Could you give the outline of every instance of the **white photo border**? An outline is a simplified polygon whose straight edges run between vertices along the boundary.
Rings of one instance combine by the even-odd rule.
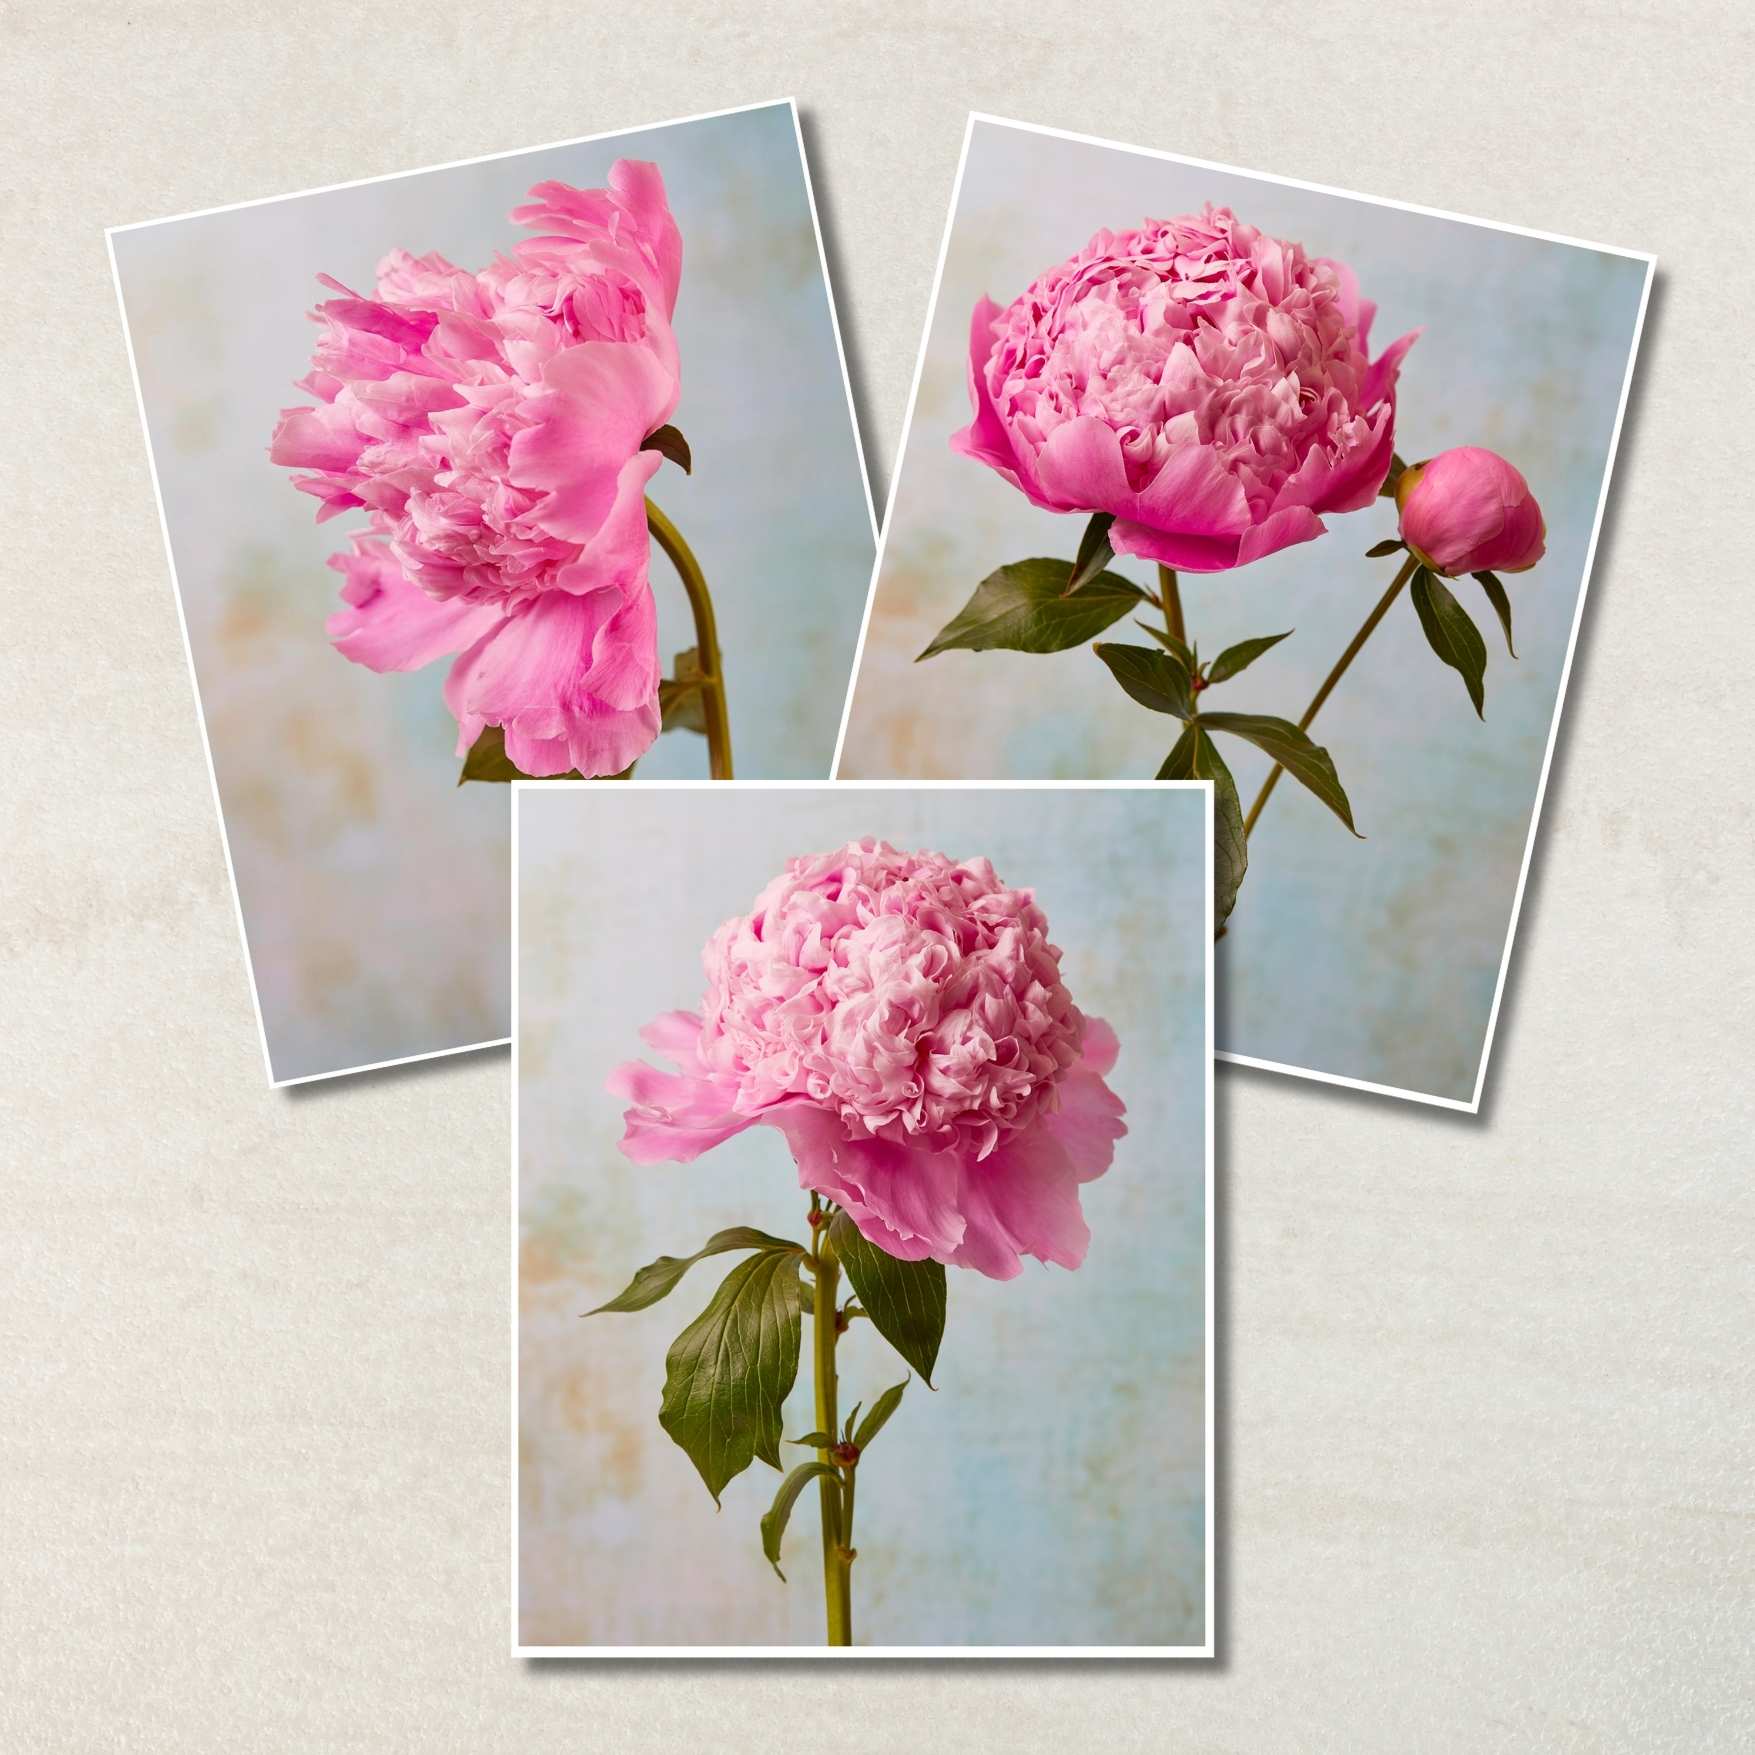
[[[522,1659],[667,1660],[799,1659],[835,1661],[890,1660],[1212,1660],[1217,1654],[1215,1567],[1216,1495],[1215,1426],[1215,1211],[1214,1044],[1215,1038],[1212,838],[1214,803],[1212,782],[1131,780],[794,780],[634,780],[617,787],[617,793],[709,790],[850,792],[999,791],[1082,792],[1097,790],[1198,791],[1204,795],[1205,870],[1204,1120],[1203,1545],[1203,1642],[1198,1645],[1081,1646],[859,1646],[844,1648],[805,1646],[565,1646],[524,1644],[520,1636],[520,1407],[519,1403],[520,1087],[519,1022],[521,803],[526,791],[584,790],[598,783],[584,781],[520,781],[512,783],[511,904],[512,990],[509,1265],[510,1269],[509,1463],[510,1631],[512,1656]]]

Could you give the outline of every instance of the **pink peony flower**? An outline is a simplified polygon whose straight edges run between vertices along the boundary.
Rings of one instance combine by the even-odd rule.
[[[1545,551],[1545,521],[1522,473],[1503,458],[1484,448],[1466,446],[1445,451],[1426,463],[1409,466],[1396,481],[1396,496],[1403,540],[1420,561],[1445,576],[1484,571],[1521,572],[1535,565]]]
[[[398,249],[380,263],[375,297],[362,297],[321,276],[337,294],[313,314],[324,329],[303,387],[319,403],[283,411],[269,451],[274,462],[304,471],[293,484],[320,500],[319,521],[356,507],[368,511],[371,527],[331,560],[347,581],[327,631],[342,654],[377,671],[406,670],[458,653],[444,690],[465,754],[486,725],[503,726],[508,757],[528,775],[620,773],[645,751],[659,734],[658,667],[643,489],[662,459],[642,442],[671,416],[679,394],[678,354],[670,325],[680,277],[681,243],[656,166],[621,159],[600,191],[544,182],[511,217],[539,231],[479,274]]]
[[[1004,311],[984,297],[972,314],[970,363],[971,424],[952,437],[952,448],[995,469],[1046,510],[1114,514],[1113,550],[1199,573],[1237,567],[1323,533],[1322,513],[1361,509],[1374,499],[1391,465],[1398,365],[1419,332],[1404,336],[1372,362],[1366,348],[1375,306],[1359,298],[1351,271],[1243,223],[1228,209],[1208,206],[1200,213],[1118,234],[1100,230],[1081,253],[1044,274]]]
[[[630,1101],[621,1148],[634,1162],[687,1161],[758,1122],[781,1130],[798,1165],[800,1183],[843,1207],[867,1239],[900,1260],[935,1259],[1004,1279],[1019,1273],[1023,1254],[1076,1269],[1090,1241],[1077,1190],[1109,1168],[1124,1106],[1103,1081],[1119,1053],[1112,1030],[1078,1011],[1060,978],[1060,955],[1030,892],[1005,888],[985,859],[956,863],[937,853],[906,854],[870,837],[827,854],[793,859],[744,915],[722,925],[703,950],[707,987],[701,1011],[666,1013],[641,1032],[647,1044],[683,1069],[672,1074],[632,1061],[613,1072],[608,1089]]]

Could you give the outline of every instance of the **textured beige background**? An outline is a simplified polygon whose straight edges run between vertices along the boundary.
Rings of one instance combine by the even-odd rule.
[[[1755,982],[1747,721],[1750,23],[1735,4],[1303,8],[1276,18],[1259,6],[793,6],[757,16],[723,6],[265,7],[8,4],[0,14],[5,682],[0,1380],[0,1746],[8,1750],[687,1750],[818,1746],[887,1750],[1730,1750],[1750,1743],[1752,1049]],[[282,1095],[267,1091],[101,239],[100,225],[791,92],[804,104],[875,464],[893,459],[965,111],[972,106],[1657,251],[1661,277],[1482,1120],[1476,1122],[1251,1075],[1221,1076],[1220,1663],[1120,1669],[524,1669],[508,1658],[508,1065],[501,1054]]]

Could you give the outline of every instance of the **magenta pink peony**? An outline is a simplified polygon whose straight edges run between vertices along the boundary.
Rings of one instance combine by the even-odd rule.
[[[758,1122],[781,1130],[799,1167],[799,1183],[843,1207],[868,1241],[901,1260],[933,1259],[1003,1279],[1017,1275],[1024,1255],[1076,1269],[1089,1243],[1078,1187],[1109,1168],[1125,1109],[1105,1082],[1119,1049],[1110,1027],[1079,1012],[1060,977],[1060,954],[1029,891],[1007,889],[985,859],[956,863],[938,853],[906,854],[869,837],[826,854],[793,859],[744,915],[725,922],[703,950],[707,987],[701,1011],[666,1013],[641,1032],[647,1044],[682,1068],[670,1074],[636,1061],[617,1068],[608,1088],[629,1100],[622,1149],[635,1162],[687,1161]]]
[[[374,297],[321,278],[336,294],[313,313],[323,329],[304,388],[318,403],[284,411],[269,450],[273,461],[302,471],[293,484],[320,500],[319,520],[360,507],[371,522],[331,564],[344,574],[343,607],[328,622],[332,641],[345,656],[378,671],[409,670],[455,653],[444,696],[459,725],[459,755],[489,726],[502,726],[510,760],[530,776],[618,774],[649,748],[660,730],[657,650],[643,490],[663,459],[642,445],[674,412],[680,387],[672,319],[681,269],[681,243],[656,166],[620,159],[600,191],[543,182],[511,218],[537,231],[480,273],[397,249],[380,263]]]
[[[1373,501],[1391,466],[1398,366],[1418,332],[1404,336],[1372,361],[1367,344],[1375,306],[1359,298],[1352,272],[1208,204],[1202,212],[1124,232],[1099,231],[1079,254],[1046,272],[1004,311],[984,297],[972,315],[969,376],[974,420],[952,438],[952,448],[992,467],[1046,510],[1113,514],[1113,550],[1197,573],[1238,567],[1323,533],[1322,514],[1360,509]]]
[[[1402,537],[1413,554],[1434,571],[1450,576],[1473,572],[1521,572],[1534,566],[1545,552],[1545,521],[1524,477],[1512,464],[1489,450],[1467,445],[1444,452],[1427,462],[1408,467],[1397,480],[1396,491]]]

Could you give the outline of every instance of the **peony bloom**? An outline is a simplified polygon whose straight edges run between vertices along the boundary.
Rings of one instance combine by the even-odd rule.
[[[1113,550],[1199,573],[1238,567],[1323,533],[1322,513],[1358,510],[1374,499],[1391,466],[1397,370],[1417,331],[1370,360],[1366,347],[1375,306],[1359,298],[1351,271],[1209,205],[1200,213],[1118,234],[1100,230],[1082,252],[1044,274],[1004,311],[984,297],[973,311],[969,378],[974,420],[951,440],[954,449],[994,468],[1046,510],[1114,514]]]
[[[355,507],[368,511],[371,526],[330,562],[344,575],[343,604],[327,628],[342,654],[377,671],[406,670],[458,653],[444,690],[465,754],[486,725],[503,726],[508,757],[528,775],[620,773],[657,738],[659,673],[643,489],[662,459],[642,444],[674,411],[680,384],[672,326],[682,247],[656,166],[618,160],[602,191],[541,183],[511,218],[539,231],[480,273],[395,250],[380,263],[375,297],[362,297],[321,276],[337,294],[313,314],[323,329],[304,388],[318,404],[284,410],[269,451],[273,461],[302,471],[293,484],[320,500],[319,521]]]
[[[647,1044],[683,1069],[674,1075],[634,1061],[615,1070],[608,1089],[630,1101],[621,1148],[634,1162],[687,1161],[758,1122],[785,1134],[804,1186],[841,1205],[870,1242],[901,1260],[934,1259],[1004,1279],[1019,1273],[1023,1254],[1076,1269],[1090,1241],[1077,1190],[1110,1167],[1124,1106],[1103,1081],[1119,1050],[1112,1030],[1078,1011],[1060,977],[1060,954],[1029,891],[1006,889],[985,859],[956,863],[937,853],[907,854],[869,838],[822,855],[794,859],[756,900],[751,913],[721,925],[702,953],[707,986],[701,1011],[666,1013],[642,1031]]]
[[[1545,551],[1545,521],[1522,473],[1495,452],[1467,445],[1444,452],[1427,462],[1408,467],[1395,484],[1402,538],[1416,558],[1437,572],[1450,576],[1474,572],[1521,572],[1535,565]]]

